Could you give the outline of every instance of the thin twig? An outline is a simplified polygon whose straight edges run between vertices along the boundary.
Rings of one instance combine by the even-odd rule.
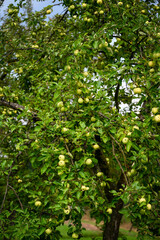
[[[10,170],[7,177],[7,182],[5,192],[1,206],[0,213],[1,213],[4,205],[7,194],[8,190],[9,180],[10,175],[15,161],[13,161],[12,166],[11,164]]]
[[[108,133],[111,138],[116,142],[119,147],[124,159],[125,168],[127,169],[126,161],[126,157],[123,150],[121,146],[115,138],[109,133]]]
[[[15,160],[14,160],[11,166],[10,165],[10,169],[7,177],[7,182],[5,192],[1,206],[0,210],[0,214],[1,213],[4,206],[5,200],[7,195],[9,183],[9,178],[11,174],[13,166],[14,166]],[[19,152],[17,156],[16,157],[17,160],[18,158],[21,154],[23,152]]]
[[[120,167],[125,178],[126,184],[129,185],[127,178],[122,166],[115,153],[115,150],[113,140],[112,141],[112,148],[113,154],[116,160]]]
[[[65,144],[65,145],[70,157],[71,157],[71,160],[73,166],[74,164],[73,160],[71,156],[72,156],[72,155],[66,143]]]
[[[10,187],[14,192],[20,204],[22,210],[24,210],[22,203],[17,193],[14,188],[10,185],[8,183],[8,187]]]

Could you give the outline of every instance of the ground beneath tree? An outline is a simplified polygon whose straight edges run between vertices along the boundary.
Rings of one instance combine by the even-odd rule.
[[[87,211],[86,213],[82,219],[82,226],[88,230],[95,231],[101,231],[100,226],[96,226],[96,221],[94,219],[90,218],[89,214]],[[121,224],[120,227],[121,228],[127,230],[135,231],[136,233],[136,229],[134,228],[132,228],[132,224],[129,222],[125,222]]]
[[[95,219],[91,218],[90,217],[89,213],[87,210],[86,213],[83,217],[82,220],[82,228],[83,226],[86,230],[97,231],[101,231],[101,224],[98,225],[100,226],[96,226],[96,222]],[[130,231],[128,230],[136,232],[136,229],[134,228],[132,228],[132,224],[129,222],[123,222],[120,226],[120,228],[124,229]],[[66,221],[66,224],[68,224],[68,221]]]

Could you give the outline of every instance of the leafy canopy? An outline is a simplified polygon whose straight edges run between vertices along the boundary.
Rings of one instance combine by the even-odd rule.
[[[0,149],[1,165],[0,172],[1,206],[0,231],[2,236],[8,239],[59,239],[59,232],[55,228],[70,219],[73,224],[70,228],[68,234],[76,238],[81,232],[81,219],[85,212],[86,207],[91,209],[91,214],[97,221],[107,223],[113,220],[112,216],[116,211],[116,204],[123,200],[124,206],[120,213],[128,213],[130,218],[141,234],[157,235],[160,228],[160,214],[159,203],[160,195],[159,124],[160,120],[159,103],[159,60],[160,56],[159,47],[159,6],[153,1],[143,1],[131,0],[115,1],[61,1],[65,9],[64,13],[46,21],[46,16],[51,13],[53,6],[48,6],[39,12],[31,13],[28,17],[20,13],[20,6],[10,5],[0,30],[0,65],[1,69],[0,78]]]

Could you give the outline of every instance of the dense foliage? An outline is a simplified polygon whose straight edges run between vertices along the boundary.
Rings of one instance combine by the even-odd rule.
[[[160,92],[159,70],[160,49],[159,14],[160,8],[155,1],[122,0],[102,0],[82,2],[65,0],[61,2],[65,9],[64,13],[46,21],[46,17],[50,14],[54,6],[48,6],[39,12],[31,13],[27,16],[20,13],[20,6],[10,5],[0,30],[0,150],[0,192],[0,239],[59,239],[59,233],[55,228],[69,219],[71,223],[68,234],[77,239],[81,236],[81,219],[85,212],[86,207],[90,209],[92,217],[96,219],[97,223],[104,223],[104,240],[116,240],[121,219],[123,213],[127,214],[138,231],[140,240],[146,234],[150,236],[160,235],[160,185],[159,134],[160,110],[159,106]]]

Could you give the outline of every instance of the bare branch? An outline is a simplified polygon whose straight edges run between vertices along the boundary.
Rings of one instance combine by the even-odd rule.
[[[14,188],[10,185],[8,183],[8,187],[10,187],[14,192],[20,204],[22,210],[24,210],[22,203],[17,193]]]
[[[122,171],[123,175],[124,175],[126,184],[129,185],[126,174],[125,173],[120,162],[117,157],[115,153],[115,150],[113,140],[112,141],[112,148],[113,154],[118,164]]]
[[[120,85],[118,82],[116,89],[115,96],[115,102],[117,111],[119,112],[119,108],[118,97]]]
[[[109,133],[109,136],[116,142],[119,147],[124,159],[125,168],[127,169],[126,161],[126,157],[123,150],[121,146],[115,138]]]
[[[11,108],[15,110],[17,110],[21,111],[25,109],[25,107],[17,103],[9,102],[5,100],[1,99],[0,100],[0,106],[5,106]],[[32,115],[34,122],[42,120],[36,115],[38,114],[32,111],[28,110]]]
[[[4,206],[4,205],[6,198],[8,190],[9,184],[9,178],[11,174],[13,166],[14,166],[15,160],[14,160],[11,166],[10,165],[10,169],[7,177],[7,182],[5,192],[1,206],[0,210],[0,214],[1,213]],[[18,158],[21,154],[23,152],[19,152],[17,156],[16,157],[17,160]]]
[[[0,99],[0,106],[4,106],[9,107],[16,110],[24,110],[25,108],[25,107],[16,103],[10,102]]]

